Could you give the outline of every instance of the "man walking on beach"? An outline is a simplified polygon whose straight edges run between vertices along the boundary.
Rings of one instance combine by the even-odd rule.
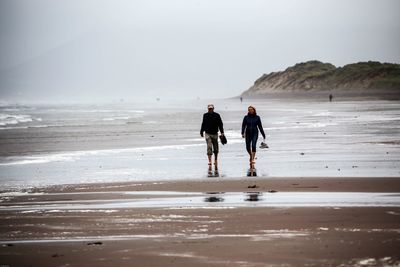
[[[214,162],[215,170],[219,169],[218,168],[218,151],[219,153],[218,144],[218,128],[222,135],[224,135],[223,125],[222,120],[219,114],[214,111],[214,105],[210,103],[207,107],[209,111],[203,115],[203,119],[200,132],[201,137],[205,137],[207,145],[207,149],[208,161],[209,169],[212,165],[212,154],[214,154]],[[205,136],[204,134],[205,131]]]

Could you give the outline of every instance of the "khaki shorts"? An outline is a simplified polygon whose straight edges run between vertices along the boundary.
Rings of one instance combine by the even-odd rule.
[[[205,133],[205,138],[207,145],[207,155],[218,154],[219,151],[218,146],[218,134],[209,134]]]

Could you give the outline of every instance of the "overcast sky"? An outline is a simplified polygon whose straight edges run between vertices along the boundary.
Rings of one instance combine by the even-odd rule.
[[[316,59],[339,66],[353,62],[373,60],[400,63],[400,0],[263,0],[135,0],[127,1],[109,0],[0,0],[0,75],[1,97],[14,99],[55,98],[131,99],[138,97],[193,97],[210,98],[235,96],[247,89],[261,74],[280,70],[299,62]]]

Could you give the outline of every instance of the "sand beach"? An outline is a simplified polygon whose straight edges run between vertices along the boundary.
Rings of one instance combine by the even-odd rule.
[[[400,178],[272,178],[261,177],[250,179],[236,179],[216,178],[212,180],[135,183],[93,184],[54,186],[13,195],[2,194],[0,229],[0,258],[2,266],[107,266],[114,264],[121,266],[337,266],[397,266],[400,262],[398,250],[400,233],[399,217],[400,213]]]
[[[256,165],[258,177],[247,177],[248,159],[240,133],[240,124],[248,103],[234,99],[214,102],[224,122],[228,144],[221,147],[219,177],[207,177],[206,145],[198,133],[205,103],[151,107],[143,105],[69,106],[2,106],[2,112],[9,114],[0,131],[0,266],[7,266],[306,266],[398,266],[400,262],[400,190],[399,109],[398,102],[381,100],[328,102],[299,100],[252,100],[263,120],[269,149],[259,151]]]
[[[393,0],[221,1],[167,1],[49,0],[27,1],[1,0],[0,8],[0,267],[222,267],[373,266],[400,267],[400,49],[400,1]]]

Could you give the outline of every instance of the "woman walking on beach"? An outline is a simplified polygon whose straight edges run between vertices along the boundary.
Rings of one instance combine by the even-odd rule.
[[[265,139],[265,134],[262,125],[260,117],[257,115],[255,107],[249,105],[248,110],[248,114],[244,117],[242,125],[242,137],[245,138],[246,144],[246,149],[250,157],[250,168],[254,168],[256,152],[256,148],[258,136],[258,131],[260,131],[264,139]]]

